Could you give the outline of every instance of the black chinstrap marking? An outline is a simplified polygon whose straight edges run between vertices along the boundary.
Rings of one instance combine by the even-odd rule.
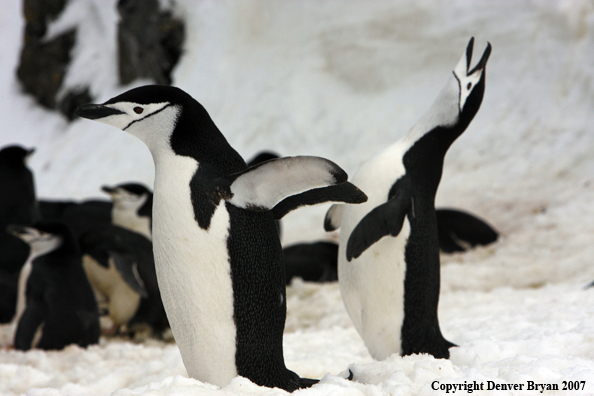
[[[142,118],[135,120],[131,122],[125,127],[121,130],[125,131],[132,125],[138,122],[142,121],[159,113],[172,106],[172,104],[170,103],[168,104],[162,108],[152,113],[148,114]]]

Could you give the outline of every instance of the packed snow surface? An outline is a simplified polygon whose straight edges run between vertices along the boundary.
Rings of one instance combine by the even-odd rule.
[[[350,322],[336,284],[317,285],[297,281],[288,288],[288,313],[285,337],[286,365],[301,376],[322,379],[318,385],[295,393],[306,395],[422,395],[450,393],[467,394],[471,384],[484,387],[475,394],[594,394],[594,289],[584,289],[594,278],[594,4],[589,0],[414,1],[258,0],[176,0],[172,10],[186,21],[187,37],[183,57],[174,72],[174,83],[202,102],[232,145],[247,159],[264,149],[287,155],[319,155],[330,159],[352,174],[363,161],[404,134],[433,102],[471,38],[475,37],[475,63],[488,41],[494,46],[487,68],[486,91],[482,107],[467,131],[453,145],[447,155],[436,206],[461,208],[485,218],[504,235],[495,245],[442,257],[442,289],[439,314],[443,336],[460,346],[451,349],[451,360],[437,360],[428,355],[393,356],[382,362],[373,361]],[[69,123],[59,115],[39,107],[32,98],[22,93],[15,76],[24,25],[20,3],[12,0],[1,0],[0,39],[0,146],[16,143],[38,149],[30,162],[40,198],[84,199],[101,196],[100,185],[131,181],[152,184],[154,167],[148,150],[141,142],[111,127],[81,119]],[[284,394],[282,390],[262,388],[239,376],[223,389],[188,378],[176,344],[153,341],[141,343],[103,338],[100,344],[85,350],[74,346],[58,352],[10,350],[11,327],[0,328],[0,395],[215,395]],[[76,25],[80,34],[65,82],[66,88],[88,83],[98,103],[130,88],[116,85],[116,0],[77,0],[49,27],[49,37]],[[283,243],[336,238],[321,229],[326,205],[294,211],[283,220]],[[579,390],[563,391],[563,381],[579,386]],[[503,390],[502,385],[521,385],[519,390]],[[345,380],[350,367],[355,379]]]

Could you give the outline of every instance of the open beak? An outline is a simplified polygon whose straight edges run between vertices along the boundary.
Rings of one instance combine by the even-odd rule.
[[[76,110],[76,114],[81,117],[93,120],[99,119],[114,115],[123,114],[123,112],[119,110],[108,107],[103,105],[93,104],[86,104],[79,106]]]
[[[487,46],[483,53],[482,57],[476,65],[472,70],[468,72],[468,76],[480,70],[482,71],[485,67],[491,52],[491,44],[487,41]],[[472,53],[472,49],[470,52]]]
[[[471,37],[466,50],[462,57],[458,63],[455,69],[456,74],[460,76],[469,76],[478,71],[482,71],[485,67],[491,52],[491,44],[487,42],[487,46],[481,58],[474,68],[471,71],[470,68],[472,57],[474,41],[474,37]]]

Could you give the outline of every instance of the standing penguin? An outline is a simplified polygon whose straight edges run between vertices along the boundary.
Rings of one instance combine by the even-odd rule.
[[[100,105],[85,105],[78,108],[77,115],[117,127],[141,139],[149,148],[155,163],[153,219],[153,240],[158,283],[171,328],[190,377],[221,386],[227,385],[237,375],[246,377],[258,385],[281,388],[290,391],[310,386],[317,381],[302,378],[285,367],[282,341],[286,312],[285,279],[282,249],[274,221],[298,206],[331,201],[355,203],[366,201],[365,194],[346,181],[348,175],[335,164],[319,157],[296,157],[273,160],[248,168],[240,155],[231,147],[202,106],[188,94],[178,88],[165,86],[145,86],[130,90]]]
[[[29,252],[29,247],[20,240],[6,231],[8,225],[15,224],[31,225],[41,217],[36,199],[33,172],[27,167],[27,160],[35,149],[26,149],[18,145],[6,146],[0,150],[0,183],[2,190],[0,197],[0,253],[0,269],[12,273],[18,273],[27,259]]]
[[[403,354],[428,353],[438,358],[449,358],[449,348],[454,345],[442,336],[439,326],[437,313],[440,284],[439,244],[434,200],[441,177],[445,154],[455,139],[463,133],[479,109],[484,93],[486,64],[492,48],[489,43],[475,68],[470,68],[473,45],[472,38],[446,85],[433,104],[416,125],[401,139],[362,165],[352,180],[368,194],[369,200],[363,205],[335,205],[330,208],[325,221],[326,231],[341,228],[339,251],[339,283],[346,309],[373,358],[381,360],[395,353]]]
[[[103,186],[101,190],[110,195],[113,202],[112,219],[113,224],[140,233],[151,240],[152,207],[153,205],[153,194],[147,187],[139,183],[123,183],[114,187],[108,186]]]
[[[31,269],[26,282],[24,309],[19,319],[14,341],[15,349],[27,350],[35,346],[41,349],[61,349],[72,343],[85,347],[98,342],[100,332],[98,311],[94,294],[83,270],[78,246],[72,232],[65,224],[58,222],[37,222],[34,227],[12,226],[10,231],[30,245],[33,257]],[[34,340],[34,339],[38,331],[42,333],[36,346]]]

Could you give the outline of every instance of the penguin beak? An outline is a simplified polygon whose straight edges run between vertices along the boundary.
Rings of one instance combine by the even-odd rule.
[[[481,58],[475,67],[469,72],[468,71],[468,75],[471,75],[476,72],[484,70],[485,67],[491,52],[491,44],[487,41],[487,46]]]
[[[473,52],[474,38],[475,37],[471,37],[466,50],[462,57],[458,63],[455,69],[455,73],[459,76],[470,76],[478,71],[484,70],[489,57],[491,52],[491,44],[487,42],[487,46],[480,60],[472,70],[470,70],[470,66]]]
[[[101,190],[106,193],[110,195],[117,193],[117,189],[114,187],[112,187],[104,185],[104,186],[101,187]]]
[[[79,106],[76,110],[76,114],[81,117],[93,120],[99,119],[114,115],[124,114],[122,111],[102,105],[94,104],[87,104]]]
[[[18,225],[12,224],[14,225],[9,225],[6,230],[11,234],[19,238],[24,240],[24,237],[29,234],[33,234],[33,229],[31,228],[20,225]]]

